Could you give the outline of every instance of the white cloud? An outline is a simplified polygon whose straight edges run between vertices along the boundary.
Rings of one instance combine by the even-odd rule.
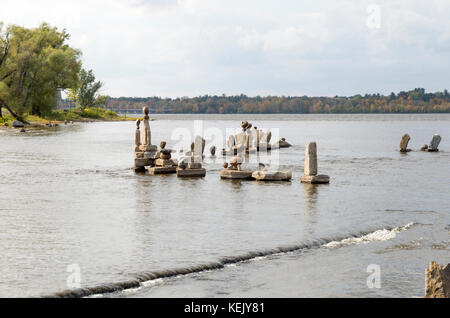
[[[64,1],[2,0],[0,21],[35,27],[44,21],[66,29],[72,34],[71,45],[83,50],[85,67],[94,69],[97,77],[106,83],[106,93],[116,96],[178,96],[204,94],[230,94],[339,95],[372,92],[387,92],[423,86],[432,90],[449,88],[450,63],[447,57],[450,50],[450,4],[444,0],[421,1],[417,0],[381,1],[338,1],[286,0],[282,1],[256,0],[238,1],[198,0],[101,0]],[[381,7],[381,29],[367,29],[367,7],[374,2]]]

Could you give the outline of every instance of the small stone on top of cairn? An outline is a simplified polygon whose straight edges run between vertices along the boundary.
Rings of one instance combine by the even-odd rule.
[[[408,145],[411,139],[411,138],[408,134],[404,134],[402,137],[401,144],[400,142],[400,147],[399,151],[402,153],[406,153],[411,151],[411,149],[408,149]]]
[[[432,139],[429,146],[428,145],[424,145],[421,149],[422,151],[431,152],[439,152],[439,146],[441,142],[442,139],[440,135],[436,134],[435,134]]]
[[[304,171],[305,176],[301,178],[301,183],[320,184],[326,184],[330,183],[330,177],[326,175],[318,175],[318,166],[317,145],[314,141],[307,146]]]

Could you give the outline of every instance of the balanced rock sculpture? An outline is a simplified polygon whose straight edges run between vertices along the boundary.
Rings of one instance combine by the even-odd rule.
[[[305,176],[301,178],[301,183],[318,184],[326,184],[330,183],[330,177],[326,175],[318,175],[318,163],[317,148],[317,144],[315,142],[308,144],[306,151],[305,165],[304,170]]]
[[[400,147],[399,151],[402,153],[406,153],[411,151],[411,149],[408,149],[408,145],[411,139],[411,138],[408,134],[404,134],[402,137],[401,144],[400,142]]]
[[[177,165],[172,159],[171,151],[166,149],[164,149],[159,152],[159,156],[155,159],[154,163],[154,167],[150,167],[149,170],[149,174],[152,175],[169,174],[176,173]]]
[[[184,157],[179,160],[178,167],[176,171],[178,177],[186,178],[187,177],[206,177],[206,169],[202,168],[203,155],[205,147],[206,141],[200,137],[196,137],[195,142],[191,146],[191,156]]]
[[[246,171],[242,170],[242,167],[241,167],[244,162],[244,158],[241,154],[232,158],[229,163],[224,163],[223,168],[224,168],[220,173],[221,180],[222,179],[234,179],[241,180],[245,179],[249,180],[253,179],[252,176],[253,172],[251,171]]]
[[[157,150],[157,146],[151,145],[151,133],[149,121],[149,110],[147,106],[143,109],[144,115],[143,126],[143,132],[141,135],[140,125],[141,127],[141,119],[136,122],[137,129],[135,135],[135,163],[134,170],[137,172],[145,172],[146,166],[153,166]]]

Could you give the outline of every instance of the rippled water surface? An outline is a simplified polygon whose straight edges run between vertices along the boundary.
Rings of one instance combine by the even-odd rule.
[[[23,134],[10,130],[0,130],[0,297],[49,295],[67,289],[68,266],[76,264],[80,267],[82,288],[133,280],[139,273],[189,267],[255,251],[268,250],[282,246],[303,245],[312,247],[229,265],[222,269],[145,283],[141,288],[109,295],[115,297],[381,297],[407,297],[424,295],[424,270],[430,261],[449,263],[450,199],[450,115],[334,115],[320,116],[292,115],[260,116],[166,116],[151,122],[153,142],[168,141],[168,148],[188,148],[189,140],[179,141],[180,132],[202,128],[209,141],[207,147],[225,140],[211,139],[216,134],[238,126],[244,118],[260,128],[279,129],[279,137],[284,137],[295,146],[262,158],[274,164],[278,155],[281,169],[293,169],[294,179],[288,183],[231,182],[219,180],[223,158],[206,158],[207,178],[196,180],[178,180],[176,175],[161,176],[136,175],[132,170],[135,123],[131,122],[79,124]],[[305,146],[310,140],[319,142],[319,172],[331,175],[331,184],[323,186],[303,185],[299,180],[303,173]],[[381,267],[381,289],[367,288],[367,269],[372,263]],[[416,151],[436,133],[443,137],[439,153],[427,153]],[[410,148],[416,150],[404,156],[396,151],[403,133],[411,134]],[[310,242],[324,242],[313,247]]]

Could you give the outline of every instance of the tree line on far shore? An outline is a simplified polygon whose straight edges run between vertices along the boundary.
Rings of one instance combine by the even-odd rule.
[[[83,69],[81,59],[82,52],[70,47],[67,43],[71,36],[64,30],[60,30],[45,23],[35,28],[27,28],[15,25],[5,26],[0,20],[0,120],[3,120],[3,112],[5,108],[13,118],[24,121],[27,115],[45,116],[52,113],[59,103],[62,90],[66,91],[70,99],[81,109],[98,106],[105,104],[107,97],[98,95],[103,83],[96,81],[92,70]]]
[[[307,114],[378,113],[450,113],[450,95],[448,91],[428,93],[422,87],[409,91],[403,91],[397,94],[393,93],[387,96],[377,94],[357,95],[350,97],[309,97],[305,96],[299,97],[279,97],[275,96],[259,97],[250,97],[245,95],[231,96],[205,96],[190,98],[161,98],[157,97],[137,98],[124,97],[107,99],[106,108],[118,110],[138,110],[147,105],[153,113],[233,114],[237,113],[256,114],[273,114],[277,113],[294,114]]]

